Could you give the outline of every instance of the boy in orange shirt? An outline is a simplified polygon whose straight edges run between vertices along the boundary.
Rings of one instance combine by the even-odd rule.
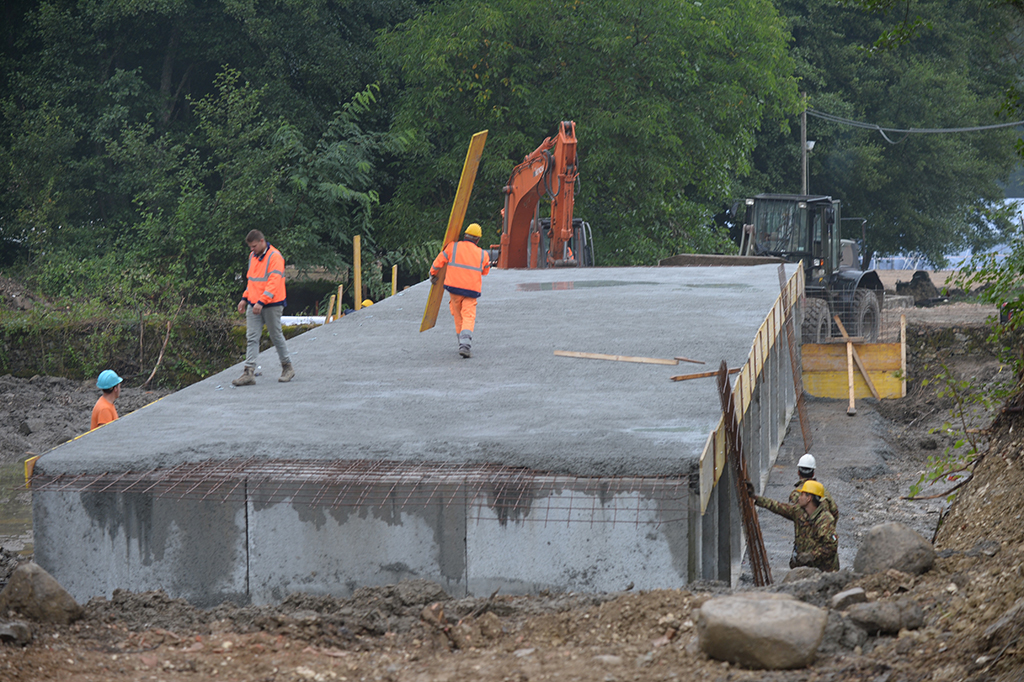
[[[114,404],[120,394],[120,386],[122,379],[112,370],[101,371],[96,386],[104,391],[95,404],[92,412],[90,430],[119,418]]]

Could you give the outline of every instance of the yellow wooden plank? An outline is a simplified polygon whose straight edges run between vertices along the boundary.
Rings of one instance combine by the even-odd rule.
[[[647,357],[629,356],[573,351],[555,350],[554,355],[559,356],[586,359],[594,359],[625,362],[666,365],[678,365],[678,359],[651,358]]]
[[[719,374],[720,370],[713,370],[704,372],[679,375],[670,377],[670,380],[678,382],[701,378],[715,377]],[[740,371],[738,368],[734,368],[727,371],[729,375],[738,373]]]
[[[846,369],[846,350],[845,345],[821,344],[803,344],[802,351],[802,366],[805,371],[837,371]],[[876,371],[893,372],[901,369],[901,351],[900,344],[864,344],[855,346],[863,363],[869,372]]]
[[[473,135],[467,153],[442,246],[442,248],[457,239],[461,230],[488,131],[484,130]],[[435,326],[443,294],[444,268],[439,274],[437,283],[432,285],[428,297],[420,330],[422,332]]]
[[[740,395],[740,400],[738,401],[739,421],[742,422],[752,400],[752,391],[754,383],[754,378],[751,363],[748,361],[741,370],[739,379],[737,383],[737,391]]]
[[[337,319],[334,314],[335,306],[335,295],[332,294],[330,297],[328,307],[328,312],[325,318],[325,324],[330,322],[335,319]]]
[[[901,365],[900,369],[902,380],[902,386],[901,397],[906,397],[906,391],[907,368],[906,359],[906,314],[900,316],[900,351]]]
[[[362,305],[361,263],[361,235],[353,235],[353,261],[354,283],[353,295],[354,301],[353,309],[357,311],[361,309]]]
[[[715,439],[716,431],[711,431],[709,435],[699,460],[699,479],[700,511],[702,515],[705,513],[714,484]]]
[[[723,415],[716,430],[715,443],[714,472],[714,482],[716,486],[724,471],[726,464],[726,429]]]

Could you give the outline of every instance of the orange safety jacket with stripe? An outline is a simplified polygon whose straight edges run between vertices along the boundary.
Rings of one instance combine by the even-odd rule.
[[[250,253],[249,264],[247,275],[248,284],[243,297],[251,306],[260,303],[265,307],[286,305],[286,292],[284,272],[285,268],[285,262],[281,252],[268,243],[267,248],[261,256]]]
[[[489,273],[490,263],[488,253],[471,241],[465,240],[457,242],[450,242],[435,259],[430,270],[430,275],[437,275],[443,266],[447,265],[444,284],[444,289],[455,294],[475,298],[481,295],[483,276]]]

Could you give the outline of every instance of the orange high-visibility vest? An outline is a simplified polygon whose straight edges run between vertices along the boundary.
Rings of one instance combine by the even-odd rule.
[[[264,306],[273,305],[284,305],[286,297],[285,279],[284,275],[285,263],[283,256],[276,248],[268,244],[267,248],[262,258],[250,253],[249,265],[247,275],[248,282],[244,297],[249,304],[254,305],[258,302]]]
[[[430,271],[430,275],[436,275],[442,267],[447,266],[444,284],[444,288],[452,293],[475,298],[479,297],[482,289],[482,276],[489,274],[490,262],[487,253],[472,241],[451,242],[437,257],[433,263]]]

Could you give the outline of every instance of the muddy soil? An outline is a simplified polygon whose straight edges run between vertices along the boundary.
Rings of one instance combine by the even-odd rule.
[[[110,599],[92,599],[83,619],[67,628],[33,624],[34,640],[26,646],[0,644],[0,680],[358,680],[418,681],[477,679],[489,682],[565,679],[618,682],[623,680],[863,680],[872,682],[1024,679],[1024,646],[1020,618],[1006,628],[986,636],[986,630],[1024,593],[1024,421],[1018,411],[1001,414],[978,435],[987,449],[975,475],[949,510],[940,503],[901,500],[924,469],[927,456],[942,453],[950,437],[930,432],[949,418],[950,399],[913,380],[907,399],[863,404],[853,420],[845,414],[845,407],[816,400],[811,407],[820,418],[863,422],[861,439],[874,443],[856,457],[881,458],[878,471],[842,470],[842,439],[833,438],[821,452],[821,467],[831,460],[832,487],[858,492],[837,496],[843,513],[839,527],[855,542],[856,529],[883,519],[909,520],[929,537],[935,535],[940,557],[935,568],[921,577],[892,572],[853,579],[849,586],[863,586],[873,600],[915,599],[925,611],[925,627],[896,637],[871,637],[863,646],[821,653],[812,667],[798,671],[749,671],[708,659],[697,650],[693,610],[709,597],[731,591],[722,585],[691,586],[689,590],[450,599],[436,584],[418,580],[387,587],[361,589],[350,600],[294,594],[278,605],[251,608],[226,604],[210,610],[197,609],[160,592],[138,594],[116,591]],[[978,310],[950,311],[930,329],[929,322],[911,324],[910,337],[925,339],[950,324],[960,325],[939,347],[922,342],[911,359],[909,375],[922,378],[943,360],[957,375],[979,384],[1000,380],[1006,375],[996,359],[972,342],[976,335]],[[56,396],[74,395],[67,386],[36,378],[23,384],[8,382],[0,395],[43,390],[19,403],[19,413],[6,421],[28,420],[22,405],[62,404]],[[2,456],[16,459],[51,442],[30,433]],[[96,396],[83,386],[77,414],[86,416]],[[783,462],[771,478],[790,485],[791,467]],[[0,552],[0,569],[21,559],[9,552]],[[63,429],[82,417],[51,417]],[[838,433],[840,426],[819,423],[819,433]]]
[[[0,548],[19,553],[31,553],[32,545],[30,510],[30,493],[24,489],[24,462],[88,431],[93,407],[101,392],[95,385],[95,380],[75,381],[58,377],[40,376],[24,379],[0,375]],[[123,388],[115,405],[120,417],[151,403],[171,392],[165,389],[146,390],[122,384]],[[7,582],[0,562],[0,584]]]

